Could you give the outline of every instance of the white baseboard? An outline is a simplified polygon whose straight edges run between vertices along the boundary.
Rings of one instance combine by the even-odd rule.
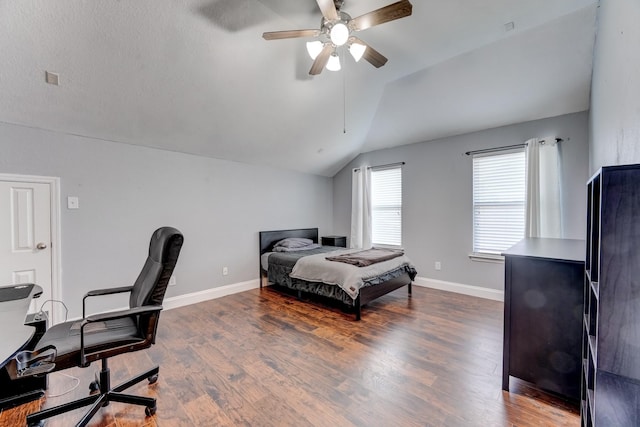
[[[253,279],[253,280],[232,284],[168,298],[165,298],[163,305],[163,310],[168,310],[202,302],[253,289],[259,288],[260,284],[260,279]],[[413,283],[414,285],[424,287],[462,294],[498,301],[504,301],[504,292],[498,290],[432,279],[420,277],[416,277]],[[108,311],[113,311],[126,309],[129,307],[121,307]],[[71,320],[80,320],[79,316],[77,319],[68,319]]]
[[[249,281],[213,288],[188,294],[180,295],[173,297],[165,298],[162,305],[164,310],[168,310],[202,302],[245,291],[258,288],[260,283],[259,279],[255,279]],[[130,309],[127,305],[116,308],[102,311],[99,313],[105,313]],[[82,317],[73,317],[65,321],[75,321],[82,320]]]
[[[504,292],[499,290],[480,287],[439,280],[420,277],[416,277],[414,284],[419,286],[462,294],[498,301],[504,301]]]
[[[166,298],[163,303],[164,310],[168,310],[185,306],[213,299],[220,298],[225,296],[258,288],[260,283],[259,279],[255,279],[249,281],[213,288],[188,294],[180,295],[174,297]]]

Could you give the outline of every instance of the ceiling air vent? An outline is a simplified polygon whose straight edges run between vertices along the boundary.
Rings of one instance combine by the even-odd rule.
[[[47,71],[45,71],[45,77],[46,83],[58,86],[59,84],[59,76],[58,74]]]

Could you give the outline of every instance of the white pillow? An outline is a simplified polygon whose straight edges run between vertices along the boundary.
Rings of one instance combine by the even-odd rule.
[[[313,240],[306,238],[298,238],[294,237],[292,238],[286,238],[275,243],[274,248],[280,247],[291,248],[301,248],[307,246],[313,245]]]

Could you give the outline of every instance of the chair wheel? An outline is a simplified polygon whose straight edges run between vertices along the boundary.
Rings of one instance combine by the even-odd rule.
[[[100,387],[99,388],[99,383],[96,381],[94,381],[89,384],[89,388],[90,392],[94,392],[98,391]]]
[[[148,416],[152,416],[156,413],[157,409],[157,405],[152,406],[154,407],[146,407],[145,410],[145,414]]]
[[[154,384],[158,379],[158,374],[156,374],[149,377],[148,378],[149,384]]]

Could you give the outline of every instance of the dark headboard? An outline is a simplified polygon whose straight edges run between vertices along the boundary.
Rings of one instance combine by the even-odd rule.
[[[259,232],[260,255],[266,252],[271,251],[275,243],[285,238],[296,237],[312,239],[314,243],[318,243],[318,228],[308,228],[306,229],[276,230],[277,231],[263,231]]]

